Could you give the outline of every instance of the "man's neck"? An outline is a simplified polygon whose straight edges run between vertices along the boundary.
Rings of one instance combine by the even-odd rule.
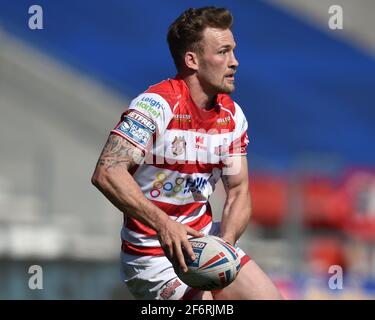
[[[195,75],[188,75],[186,76],[181,76],[181,77],[185,82],[187,85],[189,89],[190,95],[196,106],[200,108],[208,110],[212,108],[213,106],[213,101],[215,97],[216,94],[210,94],[206,92],[205,88],[203,88],[201,84]]]

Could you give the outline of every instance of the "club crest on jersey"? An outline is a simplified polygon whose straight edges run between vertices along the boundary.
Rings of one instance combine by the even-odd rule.
[[[178,138],[176,135],[172,143],[172,153],[174,156],[178,156],[184,153],[186,149],[186,142],[184,137],[183,136],[179,136]]]

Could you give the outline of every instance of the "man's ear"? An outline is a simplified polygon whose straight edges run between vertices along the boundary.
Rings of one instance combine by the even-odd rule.
[[[187,68],[191,69],[195,71],[197,71],[199,66],[199,62],[198,59],[197,54],[191,51],[189,51],[185,53],[185,63],[187,67]]]

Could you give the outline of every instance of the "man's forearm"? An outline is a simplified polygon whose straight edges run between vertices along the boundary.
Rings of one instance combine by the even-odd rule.
[[[248,225],[251,213],[251,204],[249,192],[247,188],[245,189],[242,188],[242,190],[229,190],[227,195],[227,199],[224,207],[221,224],[221,236],[226,240],[233,244],[238,240],[247,227]]]
[[[107,199],[121,211],[138,220],[154,230],[158,231],[160,228],[169,218],[165,213],[146,198],[138,185],[130,174],[125,169],[115,171],[110,174],[104,173],[98,173],[97,177],[93,179],[93,184],[105,195]]]

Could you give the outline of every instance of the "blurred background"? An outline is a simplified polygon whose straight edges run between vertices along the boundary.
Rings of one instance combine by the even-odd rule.
[[[170,23],[185,9],[207,5],[226,6],[235,16],[234,32],[237,43],[237,56],[240,62],[234,99],[241,105],[249,121],[249,156],[250,188],[253,201],[253,219],[239,243],[273,279],[287,299],[375,299],[375,19],[375,2],[371,0],[305,0],[159,1],[92,0],[88,1],[0,0],[0,299],[133,299],[120,279],[119,263],[121,215],[89,182],[100,152],[110,131],[131,99],[149,86],[176,74],[166,41],[166,31]],[[343,29],[331,30],[328,25],[330,5],[341,5],[343,9]],[[28,270],[34,264],[43,268],[43,290],[30,290]],[[29,8],[36,3],[43,9],[43,29],[29,29]],[[343,289],[334,290],[329,288],[329,267],[339,265],[343,270]],[[219,220],[223,204],[223,188],[219,185],[211,200],[215,216]]]

